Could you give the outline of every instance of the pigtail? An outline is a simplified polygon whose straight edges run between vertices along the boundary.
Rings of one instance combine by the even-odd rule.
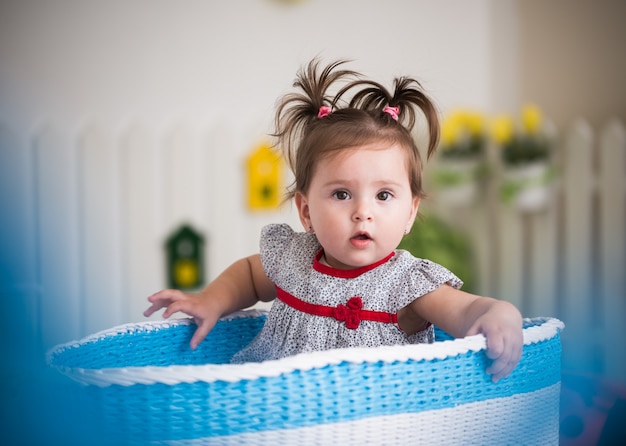
[[[337,93],[336,100],[350,90],[360,88],[352,97],[349,107],[358,108],[379,114],[381,119],[397,121],[409,131],[413,129],[417,118],[416,113],[416,106],[422,111],[428,124],[429,142],[426,158],[430,158],[437,148],[440,134],[438,114],[433,102],[423,91],[421,85],[417,80],[406,77],[401,77],[394,80],[394,89],[392,94],[379,83],[368,80],[358,80],[351,83]]]
[[[439,142],[440,128],[438,114],[435,106],[428,96],[424,92],[420,84],[417,80],[406,77],[403,77],[394,79],[394,94],[389,104],[399,107],[403,114],[408,116],[408,124],[407,128],[411,131],[416,121],[416,114],[415,105],[420,109],[426,119],[428,127],[429,141],[427,156],[427,160],[433,155],[437,148]]]
[[[278,144],[281,148],[290,166],[294,170],[298,143],[311,127],[323,117],[328,115],[335,102],[328,94],[328,89],[340,79],[351,76],[357,76],[356,72],[349,70],[336,70],[339,66],[347,62],[346,60],[338,60],[319,71],[319,59],[313,59],[307,66],[299,71],[292,87],[302,89],[302,93],[292,93],[285,95],[278,104],[275,117],[275,131],[274,136],[278,138]]]

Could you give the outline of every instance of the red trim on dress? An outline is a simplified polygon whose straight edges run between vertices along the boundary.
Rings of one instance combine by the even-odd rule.
[[[353,269],[339,269],[321,263],[320,260],[324,253],[323,248],[321,248],[314,258],[313,269],[321,273],[335,277],[348,279],[355,278],[383,264],[392,258],[395,254],[395,252],[391,252],[388,256],[372,264]]]
[[[355,329],[359,327],[361,320],[365,320],[386,323],[397,324],[397,314],[371,310],[362,310],[362,297],[355,296],[350,298],[345,305],[341,303],[336,307],[314,304],[302,300],[294,296],[277,286],[277,298],[289,306],[297,310],[311,315],[336,318],[335,319],[345,323],[347,329]]]

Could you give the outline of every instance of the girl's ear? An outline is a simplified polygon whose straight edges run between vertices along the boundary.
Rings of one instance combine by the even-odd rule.
[[[413,197],[411,212],[408,223],[406,228],[407,232],[410,231],[413,226],[414,223],[417,216],[420,202],[420,198],[419,197],[415,197],[414,199]]]
[[[310,211],[307,198],[304,194],[300,192],[295,192],[294,199],[299,215],[300,220],[306,232],[314,232],[311,221],[310,216]]]

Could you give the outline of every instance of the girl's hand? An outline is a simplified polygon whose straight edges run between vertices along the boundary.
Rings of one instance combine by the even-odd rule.
[[[479,296],[455,289],[447,285],[443,285],[435,290],[415,300],[405,308],[412,318],[418,321],[429,321],[456,338],[479,334],[483,334],[487,340],[487,355],[492,361],[487,370],[494,382],[509,375],[521,358],[523,342],[522,317],[517,308],[511,303],[487,297]]]
[[[255,254],[237,261],[230,266],[199,293],[184,293],[177,290],[165,289],[147,298],[152,305],[144,312],[144,316],[148,317],[160,309],[165,308],[163,317],[167,318],[177,312],[182,312],[192,317],[198,326],[190,342],[191,348],[195,349],[215,325],[220,317],[252,306],[259,300],[270,301],[275,297],[275,286],[265,274],[259,254]]]
[[[508,376],[516,366],[521,357],[523,344],[522,318],[518,310],[511,303],[493,300],[486,312],[476,319],[473,325],[469,328],[467,335],[483,334],[487,341],[487,357],[493,361],[486,371],[492,376],[492,381],[495,382]]]
[[[190,344],[192,350],[195,350],[215,325],[220,316],[220,312],[211,306],[211,300],[199,294],[191,293],[187,294],[178,290],[166,289],[152,295],[147,299],[152,305],[143,313],[147,318],[160,309],[165,308],[163,315],[166,319],[175,313],[180,312],[184,313],[192,317],[197,325],[197,328],[192,337]]]

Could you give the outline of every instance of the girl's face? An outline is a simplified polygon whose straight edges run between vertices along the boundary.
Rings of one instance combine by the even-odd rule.
[[[351,269],[369,265],[385,257],[395,249],[400,242],[406,230],[411,228],[418,210],[419,198],[412,195],[409,180],[406,151],[398,145],[385,146],[380,144],[372,144],[343,150],[318,162],[307,193],[297,192],[295,198],[301,221],[306,230],[315,232],[324,252],[325,261],[329,266],[341,269]]]

